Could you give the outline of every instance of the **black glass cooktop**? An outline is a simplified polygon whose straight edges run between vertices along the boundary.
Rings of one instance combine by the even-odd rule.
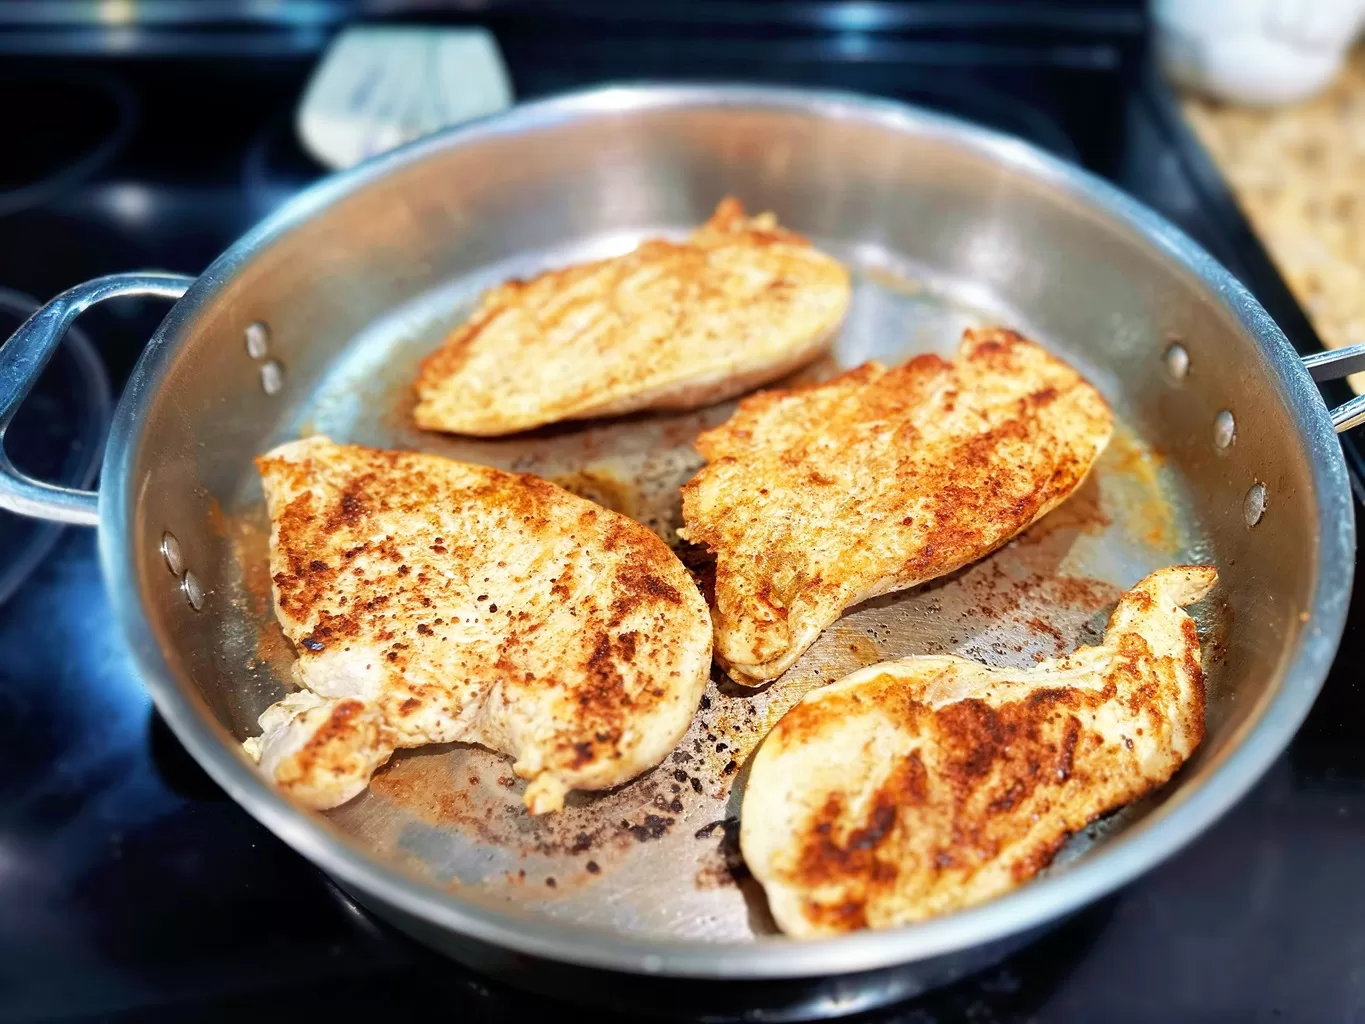
[[[275,1019],[433,1012],[458,1020],[618,1018],[513,992],[430,954],[372,921],[313,868],[225,798],[188,757],[158,718],[128,664],[99,578],[94,532],[69,528],[0,608],[0,1020]],[[1319,344],[1147,66],[1141,15],[1118,3],[1042,17],[1047,5],[993,5],[978,19],[943,15],[944,4],[709,4],[705,19],[674,3],[614,19],[592,2],[570,17],[490,6],[483,19],[496,31],[521,98],[606,80],[679,78],[775,81],[838,87],[910,99],[1009,131],[1110,178],[1184,227],[1249,284],[1303,351]],[[1359,715],[1365,592],[1359,589],[1341,656],[1307,725],[1259,786],[1203,839],[1115,896],[1088,909],[1001,966],[871,1019],[902,1022],[1365,1020],[1365,716]],[[152,268],[195,273],[251,224],[321,172],[294,142],[292,112],[324,31],[278,40],[259,26],[247,35],[196,30],[108,48],[83,36],[78,56],[48,33],[0,36],[0,77],[6,95],[34,97],[9,107],[10,146],[0,168],[0,288],[45,297],[99,273]],[[81,321],[117,388],[165,309],[155,302],[111,301]],[[68,472],[79,462],[80,417],[54,408],[53,428],[27,434],[30,464]],[[69,402],[78,390],[79,358],[54,360],[44,392]]]

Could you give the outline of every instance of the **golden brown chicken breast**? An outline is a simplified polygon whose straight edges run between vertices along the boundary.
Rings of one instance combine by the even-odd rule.
[[[871,666],[807,694],[773,729],[754,758],[742,806],[739,844],[747,865],[765,888],[774,917],[785,932],[799,936],[828,935],[861,928],[886,928],[979,903],[1011,890],[1045,867],[1071,832],[1166,782],[1203,740],[1204,695],[1197,627],[1181,607],[1202,599],[1218,579],[1212,566],[1178,566],[1153,573],[1123,595],[1109,622],[1104,642],[1027,670],[993,668],[957,657],[914,657]]]
[[[849,304],[851,282],[844,268],[798,235],[780,228],[771,213],[747,219],[737,200],[725,199],[709,222],[682,243],[651,239],[623,256],[546,272],[528,281],[511,281],[486,293],[476,311],[421,365],[415,420],[422,428],[482,436],[503,435],[562,420],[615,415],[645,409],[687,409],[725,399],[782,376],[812,360],[832,338]]]
[[[603,789],[623,783],[660,761],[681,738],[696,710],[709,674],[711,634],[707,609],[687,571],[659,537],[641,525],[537,478],[422,454],[370,450],[315,437],[281,446],[258,460],[272,523],[270,556],[277,616],[299,654],[294,673],[302,688],[261,715],[263,734],[246,745],[267,776],[299,802],[328,808],[356,796],[394,749],[463,740],[515,757],[514,772],[530,781],[524,799],[532,814],[559,809],[569,789]]]
[[[764,392],[743,400],[732,419],[699,437],[695,447],[708,463],[683,489],[684,538],[708,548],[716,558],[713,616],[716,656],[737,682],[753,684],[777,677],[850,605],[944,575],[991,552],[1063,501],[1080,484],[1112,433],[1112,415],[1101,395],[1068,365],[1010,330],[967,331],[953,363],[924,354],[893,370],[872,362],[814,387]]]

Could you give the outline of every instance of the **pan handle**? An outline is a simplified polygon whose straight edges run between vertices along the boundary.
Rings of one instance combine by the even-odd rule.
[[[196,280],[189,276],[158,273],[122,273],[94,279],[63,292],[32,315],[0,349],[0,507],[25,516],[83,525],[98,524],[98,492],[64,487],[38,481],[20,472],[3,452],[3,435],[68,329],[80,314],[97,303],[120,296],[154,296],[175,300],[180,298]]]
[[[1365,343],[1312,354],[1303,358],[1303,364],[1315,382],[1335,380],[1365,370]],[[1338,434],[1365,422],[1365,395],[1359,395],[1330,411],[1331,420]]]

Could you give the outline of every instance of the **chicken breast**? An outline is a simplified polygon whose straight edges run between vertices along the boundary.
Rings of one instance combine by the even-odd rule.
[[[537,478],[425,455],[344,446],[317,437],[282,445],[257,461],[272,522],[270,556],[276,611],[285,633],[297,645],[296,680],[306,690],[290,695],[260,716],[263,734],[246,745],[267,776],[297,801],[319,809],[334,806],[356,796],[395,748],[460,741],[480,744],[515,758],[514,771],[529,781],[524,801],[533,814],[560,809],[569,789],[603,789],[623,783],[659,762],[681,738],[697,708],[709,674],[711,634],[707,608],[688,572],[663,542],[643,526]]]
[[[744,400],[731,420],[699,436],[695,447],[708,463],[683,489],[683,538],[708,548],[716,560],[713,613],[716,656],[737,682],[752,685],[777,677],[850,605],[942,576],[989,553],[1065,500],[1077,488],[1112,434],[1112,415],[1101,395],[1068,365],[1010,330],[967,331],[953,363],[924,354],[893,370],[871,362],[814,387],[760,393]]]
[[[648,409],[689,409],[725,399],[782,376],[815,358],[839,328],[852,293],[848,274],[838,262],[814,249],[803,237],[780,228],[771,213],[748,219],[736,199],[722,200],[711,219],[682,244],[651,239],[623,256],[547,272],[527,281],[511,281],[486,293],[476,311],[423,363],[417,383],[416,423],[423,428],[479,436],[503,435],[562,420],[606,416]]]
[[[1196,623],[1180,609],[1205,597],[1218,576],[1211,566],[1179,566],[1154,572],[1121,597],[1102,643],[1027,670],[993,668],[957,657],[915,657],[871,666],[807,694],[771,731],[754,759],[742,806],[739,843],[747,865],[764,887],[776,922],[790,935],[819,937],[862,928],[887,928],[980,903],[1013,889],[1047,865],[1071,832],[1166,782],[1201,742],[1204,732],[1204,694]]]

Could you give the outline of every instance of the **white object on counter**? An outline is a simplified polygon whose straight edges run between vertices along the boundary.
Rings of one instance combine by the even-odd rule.
[[[483,29],[361,28],[346,30],[331,45],[309,83],[297,115],[297,130],[306,149],[324,165],[339,170],[436,130],[505,109],[512,101],[511,85],[494,38]]]
[[[1365,0],[1152,0],[1156,50],[1163,72],[1175,83],[1233,103],[1270,106],[1302,100],[1326,86],[1338,72],[1365,16]]]

